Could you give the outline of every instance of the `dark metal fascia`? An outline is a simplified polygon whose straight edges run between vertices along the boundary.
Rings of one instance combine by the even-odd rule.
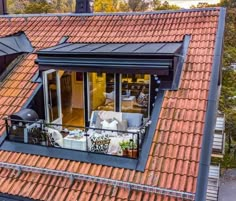
[[[153,138],[155,134],[158,121],[161,109],[162,103],[164,99],[164,91],[160,90],[162,91],[158,92],[157,96],[152,113],[151,120],[152,123],[151,124],[148,131],[147,136],[145,136],[141,152],[139,158],[139,159],[136,170],[137,169],[139,171],[144,171],[148,158],[149,152],[150,154],[151,145],[153,141]]]
[[[136,52],[79,52],[67,51],[69,52],[61,51],[57,51],[51,50],[53,51],[39,51],[36,53],[40,56],[47,55],[55,55],[62,56],[60,55],[73,56],[78,56],[83,55],[81,56],[88,55],[102,56],[105,55],[110,56],[110,55],[114,56],[112,55],[118,56],[116,55],[123,56],[153,56],[170,57],[179,56],[179,54],[177,53],[154,53]],[[98,48],[100,48],[99,46]]]
[[[0,146],[2,146],[3,142],[6,140],[7,136],[6,131],[1,135],[0,140]]]
[[[62,57],[58,58],[52,57],[41,57],[37,59],[36,58],[36,63],[40,65],[41,64],[51,64],[55,63],[57,66],[59,62],[60,63],[61,63],[69,65],[73,65],[82,63],[99,64],[121,64],[121,62],[127,64],[135,65],[137,64],[141,64],[146,65],[144,64],[163,65],[171,65],[172,63],[173,57],[172,59],[164,58],[160,59],[156,58],[142,58],[138,57],[132,58],[126,58],[122,57],[118,58],[110,57],[101,58],[97,57],[80,57],[68,58]]]
[[[222,53],[223,51],[223,42],[225,23],[226,9],[221,7],[220,11],[218,27],[217,31],[215,48],[214,53],[214,59],[212,67],[212,72],[211,77],[210,88],[208,96],[208,100],[203,136],[201,153],[200,156],[199,171],[197,179],[196,195],[195,200],[200,201],[206,200],[207,187],[208,181],[209,169],[211,158],[212,147],[213,141],[213,135],[216,121],[216,117],[218,102],[218,79],[220,70]]]
[[[170,59],[147,59],[143,58],[143,59],[117,58],[63,58],[56,58],[54,57],[50,58],[46,57],[39,58],[34,62],[39,65],[40,70],[53,69],[51,68],[60,69],[58,68],[67,69],[68,71],[69,68],[73,69],[77,67],[78,68],[79,68],[85,72],[89,71],[88,67],[89,68],[95,68],[100,71],[101,71],[101,69],[105,70],[109,68],[120,69],[123,67],[129,68],[133,70],[137,69],[144,70],[148,70],[148,68],[151,70],[157,69],[160,70],[166,70],[168,71],[172,64],[172,60]]]
[[[117,63],[119,62],[109,63],[96,63],[98,64],[87,62],[73,63],[61,62],[57,62],[59,63],[53,62],[53,63],[45,61],[46,62],[41,62],[40,67],[43,66],[62,67],[68,67],[66,66],[73,67],[92,67],[90,68],[96,67],[94,68],[99,67],[103,69],[110,68],[117,68],[119,69],[123,67],[129,67],[132,69],[137,69],[139,68],[143,70],[144,69],[149,69],[147,68],[153,69],[168,70],[170,66],[170,64],[156,63],[139,63],[141,64],[135,63],[129,63],[123,62]],[[50,69],[52,69],[51,67]],[[65,69],[66,71],[66,68]]]
[[[38,70],[31,79],[31,82],[37,83],[41,83],[42,81],[40,78],[39,80],[40,76],[39,78],[40,74]]]
[[[34,98],[37,93],[43,85],[43,83],[38,83],[38,85],[34,90],[32,94],[27,100],[25,104],[24,104],[22,108],[27,108],[28,106]]]
[[[2,193],[0,193],[0,200],[3,201],[33,201],[34,199],[27,198],[13,195]]]
[[[183,67],[187,57],[188,48],[190,43],[191,37],[190,35],[185,35],[183,45],[182,54],[183,55],[179,56],[179,60],[177,66],[176,65],[176,70],[173,81],[172,85],[171,90],[178,90],[180,83],[181,78],[183,73]]]

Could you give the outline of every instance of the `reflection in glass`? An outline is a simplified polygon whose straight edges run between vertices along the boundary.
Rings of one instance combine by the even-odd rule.
[[[140,113],[144,114],[144,117],[148,117],[149,103],[150,95],[149,97],[150,79],[150,75],[144,74],[122,74],[121,83],[122,81],[122,86],[121,107],[121,111],[124,112]]]
[[[53,122],[55,120],[59,118],[59,111],[57,95],[57,81],[56,72],[52,72],[52,73],[47,74],[48,86],[48,92],[49,100],[48,104],[49,118],[49,122]]]
[[[90,73],[88,74],[89,86],[89,96],[90,102],[89,100],[90,116],[93,110],[99,110],[114,111],[115,99],[115,95],[114,78],[114,74],[108,73]]]

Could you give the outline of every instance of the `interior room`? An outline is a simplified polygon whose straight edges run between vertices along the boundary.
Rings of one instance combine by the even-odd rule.
[[[65,71],[61,71],[59,72],[60,76],[61,94],[62,121],[62,124],[83,127],[85,123],[84,118],[84,104],[83,83],[83,74],[78,72]]]

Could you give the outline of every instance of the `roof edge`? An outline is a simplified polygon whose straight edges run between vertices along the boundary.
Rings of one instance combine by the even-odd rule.
[[[143,12],[127,12],[101,13],[63,13],[57,14],[59,13],[40,14],[16,14],[4,15],[0,15],[0,18],[8,18],[6,19],[14,18],[18,18],[37,17],[67,17],[75,17],[79,16],[83,17],[96,16],[113,16],[136,15],[142,15],[159,14],[176,13],[191,12],[210,11],[216,11],[221,9],[221,7],[212,7],[208,8],[200,8],[188,9],[170,10],[153,11]]]
[[[213,138],[213,134],[216,121],[216,116],[218,104],[217,89],[218,91],[218,80],[220,69],[222,58],[221,60],[223,49],[223,42],[225,22],[226,10],[225,8],[221,8],[219,17],[215,48],[214,53],[214,59],[212,67],[212,72],[211,77],[210,88],[208,96],[208,101],[206,114],[205,121],[204,131],[203,135],[202,146],[200,157],[199,168],[199,173],[197,179],[197,185],[195,201],[201,201],[206,200],[207,185],[208,183],[209,166],[211,161],[211,157]]]

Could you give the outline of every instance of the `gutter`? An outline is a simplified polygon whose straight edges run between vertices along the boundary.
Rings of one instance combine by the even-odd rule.
[[[206,197],[208,181],[209,168],[211,160],[211,156],[213,140],[213,134],[216,122],[216,116],[218,104],[218,81],[220,70],[223,47],[225,22],[226,10],[225,8],[220,8],[218,27],[216,38],[216,41],[214,53],[214,59],[212,67],[212,72],[211,77],[210,88],[208,96],[208,102],[206,115],[205,120],[205,124],[203,136],[201,153],[200,155],[199,172],[197,180],[197,187],[196,192],[195,201],[205,201]]]

